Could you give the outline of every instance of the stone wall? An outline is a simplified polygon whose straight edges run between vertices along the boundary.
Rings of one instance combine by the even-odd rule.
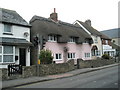
[[[74,62],[74,60],[70,60],[66,63],[56,64],[40,64],[39,67],[39,76],[51,75],[56,74],[64,73],[75,69]],[[21,78],[25,78],[35,76],[37,75],[37,66],[35,65],[31,65],[33,66],[23,66],[22,70],[23,69],[22,75],[18,75],[8,76],[8,70],[6,69],[0,69],[0,81],[1,79],[4,80],[17,79]],[[114,59],[108,60],[102,59],[92,60],[88,60],[82,61],[84,60],[79,59],[79,63],[78,64],[80,68],[89,68],[94,67],[92,68],[106,65],[117,63]]]
[[[36,65],[31,65],[33,66],[23,66],[23,70],[22,77],[24,78],[34,76],[36,76]]]
[[[115,59],[109,59],[111,60],[106,59],[102,59],[98,58],[97,60],[85,60],[85,61],[81,59],[79,59],[79,67],[82,68],[91,68],[103,66],[117,63],[118,59],[115,63]]]
[[[71,60],[66,63],[56,64],[40,64],[39,67],[40,71],[39,69],[39,75],[41,76],[55,74],[67,72],[72,70],[75,69],[74,66],[74,60]],[[0,69],[0,79],[3,80],[9,80],[14,79],[25,78],[35,76],[37,75],[37,66],[35,65],[31,65],[33,66],[23,66],[22,71],[22,75],[16,75],[8,76],[8,69]]]
[[[8,74],[7,69],[1,69],[0,67],[0,80],[4,80],[7,79],[8,75],[6,74]]]
[[[40,74],[39,73],[40,76],[49,75],[55,74],[64,73],[75,69],[74,64],[74,60],[70,60],[66,63],[56,64],[41,64],[40,67],[40,72],[39,70]]]

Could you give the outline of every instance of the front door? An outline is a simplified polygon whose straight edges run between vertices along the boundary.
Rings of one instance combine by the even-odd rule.
[[[23,66],[26,66],[26,49],[24,48],[20,48],[19,51],[19,64]]]

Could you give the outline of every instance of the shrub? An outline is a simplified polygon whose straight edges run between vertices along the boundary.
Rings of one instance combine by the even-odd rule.
[[[110,59],[111,57],[107,54],[103,54],[102,58],[105,59]]]
[[[51,64],[53,60],[52,52],[50,50],[46,50],[44,49],[40,51],[40,53],[39,58],[41,63],[46,64]]]

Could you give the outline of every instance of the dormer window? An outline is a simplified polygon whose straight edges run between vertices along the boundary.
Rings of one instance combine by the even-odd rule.
[[[48,41],[57,42],[58,40],[58,39],[57,35],[48,35]]]
[[[70,37],[68,42],[74,42],[75,44],[76,40],[76,37]]]
[[[4,34],[12,34],[12,25],[8,24],[4,24]]]
[[[85,40],[84,44],[85,43],[89,43],[89,40]]]

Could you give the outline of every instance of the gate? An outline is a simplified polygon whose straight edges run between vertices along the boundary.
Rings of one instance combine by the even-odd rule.
[[[22,74],[22,65],[9,64],[8,67],[8,76],[14,75],[17,74]]]

